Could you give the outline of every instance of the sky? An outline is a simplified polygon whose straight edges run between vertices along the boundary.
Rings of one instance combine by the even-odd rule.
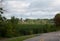
[[[18,18],[19,18],[23,17],[21,18],[27,19],[25,18],[35,19],[39,18],[40,19],[44,19],[48,18],[49,19],[54,18],[55,15],[60,12],[60,0],[4,0],[3,4],[4,10],[6,10],[3,15],[4,16],[8,18],[12,17],[10,16],[14,16]]]

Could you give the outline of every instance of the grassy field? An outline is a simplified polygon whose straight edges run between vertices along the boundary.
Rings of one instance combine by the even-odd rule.
[[[24,36],[13,38],[2,40],[0,41],[22,41],[29,38],[35,37],[35,35],[27,35],[29,36]]]

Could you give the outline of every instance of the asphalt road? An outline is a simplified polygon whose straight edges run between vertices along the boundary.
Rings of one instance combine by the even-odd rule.
[[[60,41],[60,31],[58,32],[54,32],[42,34],[39,36],[32,38],[24,40],[25,41]]]

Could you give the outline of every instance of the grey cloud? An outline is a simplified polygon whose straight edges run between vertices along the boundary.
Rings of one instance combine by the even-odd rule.
[[[30,6],[31,7],[29,7],[31,11],[44,11],[53,12],[60,11],[59,7],[60,7],[60,6],[59,6],[55,7],[57,6],[53,7],[51,6],[54,1],[55,0],[35,0],[37,1],[33,1]]]
[[[53,0],[13,0],[13,1],[24,1],[24,2],[30,2],[31,3],[30,6],[28,8],[23,8],[27,10],[24,14],[23,12],[17,12],[17,11],[16,12],[12,11],[11,9],[14,9],[9,6],[6,8],[9,9],[11,12],[9,16],[9,18],[10,16],[23,17],[23,18],[53,18],[55,14],[55,12],[60,11],[59,7],[60,8],[60,6],[52,7],[51,4],[53,2]],[[18,10],[15,8],[16,10]],[[12,1],[12,0],[9,1]],[[7,0],[8,1],[8,0]],[[10,9],[9,8],[10,8]]]

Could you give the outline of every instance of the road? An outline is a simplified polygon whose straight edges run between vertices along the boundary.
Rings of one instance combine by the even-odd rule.
[[[54,32],[42,34],[39,36],[32,38],[24,40],[25,41],[60,41],[60,31],[56,32]]]

